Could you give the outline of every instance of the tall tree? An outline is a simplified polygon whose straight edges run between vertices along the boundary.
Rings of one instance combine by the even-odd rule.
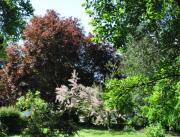
[[[16,41],[21,37],[22,31],[26,23],[28,17],[32,15],[33,15],[33,8],[30,2],[30,0],[1,0],[0,3],[0,60],[4,60],[6,57],[5,49],[7,45],[7,41]]]
[[[19,95],[30,89],[40,90],[42,95],[49,101],[54,101],[55,97],[55,88],[63,84],[68,84],[68,80],[71,76],[71,72],[75,69],[79,74],[80,79],[79,82],[85,85],[91,85],[95,82],[99,83],[104,81],[106,76],[109,72],[105,67],[106,63],[110,60],[115,60],[116,55],[114,49],[108,45],[104,46],[101,44],[93,44],[86,38],[80,25],[78,19],[70,18],[66,18],[60,17],[55,11],[51,10],[44,16],[35,16],[26,27],[24,31],[24,37],[26,41],[23,47],[19,47],[15,45],[9,48],[8,49],[8,63],[5,69],[6,73],[5,78],[7,93],[10,97],[8,101],[14,100]],[[2,94],[2,98],[6,95]]]
[[[134,115],[138,116],[142,110],[145,116],[148,120],[149,123],[160,122],[163,126],[176,128],[180,121],[178,113],[179,109],[179,92],[178,94],[180,75],[179,69],[180,33],[179,18],[180,20],[179,3],[177,0],[171,0],[167,1],[163,0],[136,0],[138,1],[130,0],[87,0],[84,4],[87,13],[93,18],[91,23],[94,28],[95,37],[94,38],[95,41],[109,41],[116,47],[121,49],[121,53],[124,59],[124,71],[127,77],[128,78],[122,80],[112,79],[107,82],[106,89],[106,103],[108,106],[118,108],[122,113],[124,115],[131,117]],[[130,108],[128,104],[132,104]],[[127,104],[127,108],[123,107]],[[141,107],[145,105],[146,107]]]
[[[5,38],[9,37],[14,39],[18,39],[21,33],[22,33],[22,29],[24,28],[27,18],[33,14],[33,10],[32,6],[30,2],[30,0],[1,0],[0,3],[0,31],[2,35],[4,35]]]
[[[179,19],[179,4],[177,0],[168,0],[170,1],[158,0],[155,1],[151,0],[137,0],[136,2],[133,0],[85,0],[83,5],[85,8],[87,13],[92,19],[91,24],[94,28],[95,40],[99,41],[106,40],[113,43],[117,47],[123,47],[126,42],[126,36],[130,34],[135,38],[142,38],[145,34],[150,35],[158,35],[165,31],[169,30],[169,26],[171,25],[175,28],[179,28],[179,24],[177,22]],[[179,34],[177,29],[170,34],[176,35],[176,38],[179,38]],[[175,24],[172,22],[176,19]]]

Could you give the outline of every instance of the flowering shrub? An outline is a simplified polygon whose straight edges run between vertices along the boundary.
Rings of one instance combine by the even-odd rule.
[[[60,87],[56,88],[56,101],[60,103],[59,104],[60,110],[68,109],[69,110],[73,110],[75,109],[79,117],[81,122],[88,122],[97,125],[103,125],[108,126],[109,123],[107,122],[111,122],[110,113],[114,114],[115,116],[115,111],[109,111],[105,109],[103,105],[103,101],[101,95],[101,91],[100,93],[98,87],[87,87],[81,84],[78,84],[78,79],[76,71],[74,70],[72,74],[72,78],[68,80],[71,83],[67,86],[63,85]]]

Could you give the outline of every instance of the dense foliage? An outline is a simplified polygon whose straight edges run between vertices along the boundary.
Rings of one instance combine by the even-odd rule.
[[[56,101],[59,102],[60,106],[59,110],[66,109],[73,110],[79,118],[80,119],[81,118],[81,122],[84,122],[90,124],[92,123],[96,125],[105,125],[107,121],[106,119],[107,117],[107,111],[104,109],[102,100],[101,95],[101,94],[99,91],[98,87],[86,87],[81,84],[78,84],[78,79],[76,71],[75,70],[72,74],[72,78],[68,80],[71,83],[69,84],[70,90],[67,86],[63,85],[59,88],[56,88]],[[79,123],[80,121],[80,120],[78,121]]]
[[[166,32],[166,37],[169,42],[176,39],[173,37],[179,38],[179,30],[171,31],[172,29],[168,27],[172,26],[172,28],[178,28],[179,26],[178,22],[179,16],[178,10],[179,6],[178,0],[163,1],[161,0],[156,1],[150,0],[139,0],[135,2],[132,0],[120,0],[122,1],[116,0],[85,0],[83,5],[85,8],[87,13],[92,19],[91,23],[94,28],[95,37],[94,39],[98,41],[106,40],[113,43],[116,47],[120,47],[125,46],[126,40],[126,36],[130,34],[137,39],[141,38],[145,35],[154,35],[159,38],[161,34],[164,35],[164,33],[157,33],[160,32]],[[174,36],[170,39],[168,36]]]
[[[105,79],[106,74],[111,73],[105,66],[107,62],[115,60],[117,56],[115,51],[110,45],[98,44],[91,43],[88,38],[84,36],[83,31],[77,19],[69,18],[63,18],[59,16],[56,12],[52,11],[48,11],[46,15],[42,17],[34,17],[26,27],[24,33],[25,42],[23,48],[17,45],[13,45],[7,50],[8,62],[5,69],[5,73],[4,80],[6,84],[6,91],[1,93],[4,103],[15,101],[18,96],[22,95],[29,89],[36,90],[40,90],[42,95],[46,100],[51,101],[55,101],[55,88],[63,84],[67,85],[73,69],[76,69],[79,74],[80,79],[79,82],[85,85],[92,85],[93,82],[98,83],[103,83]]]
[[[26,24],[28,18],[32,15],[34,10],[30,2],[30,0],[1,0],[0,3],[0,61],[2,61],[6,60],[6,54],[5,50],[7,46],[7,43],[14,41],[18,41],[21,37],[22,35],[22,31],[24,28]]]
[[[159,122],[164,128],[178,130],[179,120],[179,83],[180,78],[179,65],[179,24],[179,2],[175,0],[167,1],[160,1],[162,0],[154,1],[150,0],[144,1],[140,0],[135,2],[131,0],[114,1],[110,0],[86,0],[84,5],[87,12],[92,19],[91,23],[94,28],[95,37],[94,38],[95,41],[109,41],[121,52],[123,60],[123,66],[122,72],[126,74],[127,78],[120,80],[114,78],[107,81],[106,83],[105,104],[111,108],[117,108],[126,119],[127,123],[139,125],[150,124]]]
[[[14,38],[19,38],[25,25],[27,17],[31,16],[33,14],[33,10],[32,6],[30,2],[30,0],[1,0],[0,3],[0,30],[1,34],[3,34],[5,38],[9,38],[7,37]]]
[[[26,121],[23,117],[20,111],[14,107],[10,106],[11,107],[1,107],[0,110],[0,132],[3,131],[9,135],[16,134],[20,134],[24,127],[25,129],[26,125]]]
[[[146,133],[147,137],[165,137],[165,131],[160,123],[158,123],[154,125],[150,125],[146,130]]]
[[[78,131],[77,124],[87,124],[105,126],[109,128],[114,127],[114,123],[119,128],[123,126],[125,131],[133,131],[137,128],[143,128],[147,127],[147,136],[152,137],[164,137],[167,130],[180,131],[180,51],[179,20],[180,18],[179,1],[175,0],[171,0],[167,1],[163,0],[139,0],[135,1],[131,0],[85,0],[84,6],[88,15],[92,18],[91,24],[94,28],[94,36],[90,35],[86,37],[77,18],[64,18],[54,11],[50,10],[43,16],[36,16],[32,18],[25,28],[23,33],[24,43],[21,47],[12,43],[7,50],[8,62],[4,70],[3,78],[0,84],[6,87],[1,86],[0,97],[0,105],[14,104],[17,100],[16,106],[24,115],[27,121],[27,127],[20,133],[24,136],[32,136],[46,137],[63,135],[66,136],[73,136]],[[5,4],[2,7],[11,12],[15,10],[20,25],[7,20],[2,22],[0,28],[4,35],[16,39],[19,35],[24,24],[24,18],[32,14],[32,8],[28,1],[23,1],[3,0],[0,4]],[[5,116],[10,115],[14,115],[13,111],[8,111],[3,107],[0,111],[0,118],[3,117],[0,122],[0,136],[6,136],[8,133],[4,125],[9,126],[10,119]],[[25,13],[21,16],[21,7],[25,6]],[[0,35],[0,43],[4,44],[4,39]],[[16,110],[15,115],[19,117],[20,112]],[[0,6],[0,14],[4,12]],[[3,13],[0,18],[4,19]],[[97,87],[98,83],[102,87]],[[4,110],[8,112],[4,114]]]
[[[26,116],[27,121],[27,125],[26,129],[24,129],[22,133],[24,136],[33,137],[35,136],[40,137],[50,137],[54,136],[55,137],[61,134],[63,134],[65,136],[70,136],[75,134],[78,128],[76,126],[74,121],[74,117],[71,117],[67,111],[66,109],[57,110],[53,104],[50,104],[40,98],[40,92],[31,93],[33,92],[31,91],[29,91],[26,95],[19,98],[18,99],[16,106],[19,110],[23,111],[25,116]]]

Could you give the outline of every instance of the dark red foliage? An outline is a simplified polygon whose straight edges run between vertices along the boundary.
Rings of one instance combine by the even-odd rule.
[[[49,10],[45,16],[41,17],[37,16],[33,17],[29,24],[26,27],[24,31],[24,36],[25,42],[23,48],[18,48],[12,47],[8,49],[8,59],[9,61],[5,69],[6,71],[5,79],[7,92],[11,94],[15,94],[16,97],[25,93],[29,89],[40,90],[44,98],[49,101],[54,101],[55,97],[55,88],[63,84],[67,85],[72,72],[75,68],[79,74],[80,82],[85,85],[90,85],[94,82],[100,82],[104,80],[105,76],[108,72],[105,65],[108,61],[114,59],[114,50],[110,49],[108,46],[104,46],[90,43],[90,38],[85,37],[79,23],[77,19],[71,18],[61,18],[55,11]]]
[[[2,91],[1,89],[0,98],[0,105],[8,104],[15,101],[17,97],[17,96],[21,95],[21,92],[17,92],[17,81],[25,74],[23,73],[22,73],[24,68],[22,67],[22,63],[21,48],[16,45],[11,45],[11,47],[7,49],[7,53],[8,63],[6,65],[5,69],[3,69],[3,72],[1,82],[2,82],[2,86],[6,86],[5,87]]]

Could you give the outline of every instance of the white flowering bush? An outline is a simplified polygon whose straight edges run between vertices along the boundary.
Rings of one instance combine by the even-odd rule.
[[[101,98],[101,94],[99,91],[98,87],[86,87],[81,84],[78,84],[78,79],[76,71],[74,70],[72,74],[72,78],[68,80],[71,83],[67,86],[63,85],[60,87],[56,88],[56,101],[59,102],[60,110],[62,110],[67,109],[67,110],[71,109],[76,110],[80,118],[80,119],[89,120],[94,124],[106,124],[107,118],[107,112],[104,108],[103,106],[103,102]]]

